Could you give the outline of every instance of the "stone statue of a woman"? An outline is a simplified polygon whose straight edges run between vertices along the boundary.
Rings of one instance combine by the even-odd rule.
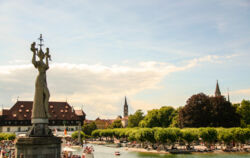
[[[46,49],[46,53],[44,53],[40,46],[40,48],[39,50],[35,47],[36,43],[34,41],[31,45],[31,50],[33,53],[33,55],[32,62],[35,68],[37,68],[39,73],[36,79],[35,88],[35,93],[33,105],[32,114],[32,120],[35,122],[39,121],[38,122],[40,123],[43,119],[47,120],[49,116],[48,109],[49,99],[50,95],[49,90],[47,86],[46,76],[46,72],[49,68],[49,61],[48,61],[50,58],[49,52],[49,48]],[[39,60],[36,60],[36,54],[39,58]],[[45,61],[44,63],[44,59],[45,57]]]

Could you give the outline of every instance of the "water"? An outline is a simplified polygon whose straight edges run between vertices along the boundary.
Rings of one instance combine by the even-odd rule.
[[[175,154],[159,154],[143,153],[128,151],[123,148],[117,148],[107,147],[103,145],[93,145],[95,150],[94,155],[95,158],[250,158],[250,153],[248,154],[225,153],[221,154]],[[113,152],[118,151],[122,154],[119,156],[115,156]]]

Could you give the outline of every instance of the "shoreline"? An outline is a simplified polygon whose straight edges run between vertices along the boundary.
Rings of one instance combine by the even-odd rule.
[[[143,148],[127,147],[118,147],[116,148],[123,148],[125,150],[133,152],[147,153],[156,154],[250,154],[250,152],[248,151],[228,151],[224,151],[220,149],[209,151],[205,151],[205,150],[204,146],[196,146],[196,150],[195,151],[193,150],[177,149],[171,150],[173,151],[169,151],[159,150],[161,151],[153,150],[148,150]],[[89,141],[88,143],[92,144],[101,145],[103,145],[112,148],[116,147],[116,146],[118,144],[112,143],[108,143],[101,141]],[[197,151],[197,147],[200,148],[200,151]],[[249,151],[250,147],[250,146],[247,146],[247,148]],[[204,148],[203,149],[202,151],[200,147]]]
[[[191,151],[183,150],[179,150],[178,153],[172,153],[168,151],[160,150],[162,151],[153,150],[149,150],[142,148],[134,148],[124,147],[124,149],[128,151],[144,153],[159,154],[233,154],[231,153],[236,154],[250,154],[250,152],[242,151],[238,151],[226,152],[222,150],[206,151]]]

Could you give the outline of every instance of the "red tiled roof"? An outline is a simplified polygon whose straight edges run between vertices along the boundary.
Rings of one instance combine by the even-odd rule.
[[[50,102],[49,103],[49,114],[52,116],[48,119],[53,120],[79,120],[79,117],[81,117],[85,116],[85,114],[83,111],[81,116],[76,113],[80,113],[79,111],[77,112],[74,110],[72,108],[67,102],[56,102],[52,101]],[[32,109],[33,103],[32,101],[18,101],[8,110],[3,110],[4,119],[7,120],[30,120],[31,118]]]
[[[82,116],[87,115],[82,111],[84,110],[75,110],[75,114],[78,116]]]

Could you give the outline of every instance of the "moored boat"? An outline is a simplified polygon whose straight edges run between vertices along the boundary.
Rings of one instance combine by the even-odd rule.
[[[121,155],[122,154],[118,151],[116,151],[115,154],[117,156]]]

